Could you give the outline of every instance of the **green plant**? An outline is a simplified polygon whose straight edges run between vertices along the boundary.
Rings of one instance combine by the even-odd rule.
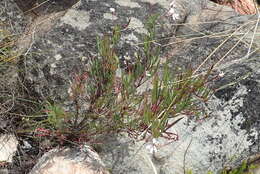
[[[219,172],[216,173],[223,174],[252,174],[254,173],[250,172],[250,169],[255,169],[256,167],[256,166],[252,164],[248,164],[247,161],[243,161],[241,165],[239,167],[231,169],[227,169],[225,168],[223,169]],[[189,170],[188,169],[187,174],[191,174],[193,173],[192,170]],[[217,172],[208,171],[207,174],[212,174]],[[204,172],[200,173],[203,174],[203,173]]]
[[[243,161],[241,165],[238,167],[230,170],[224,169],[225,170],[221,171],[221,174],[254,174],[248,170],[253,169],[256,167],[252,164],[248,164],[247,161]]]
[[[103,134],[126,132],[131,136],[138,139],[164,137],[174,141],[179,137],[168,130],[184,117],[181,117],[172,123],[171,118],[183,115],[188,116],[200,115],[204,113],[200,106],[200,102],[206,102],[212,92],[207,86],[211,69],[204,74],[194,77],[191,69],[185,71],[179,74],[172,74],[168,64],[160,62],[160,46],[154,43],[156,36],[156,22],[158,15],[150,17],[146,25],[148,33],[144,37],[144,41],[141,51],[137,52],[132,62],[127,61],[125,65],[120,65],[116,50],[117,44],[121,37],[120,27],[116,26],[111,35],[105,35],[97,40],[98,57],[94,57],[89,60],[89,68],[84,72],[80,74],[74,75],[74,80],[71,89],[71,95],[70,97],[74,104],[75,108],[73,112],[67,113],[56,103],[47,102],[44,109],[45,115],[42,120],[38,122],[37,127],[41,127],[40,134],[44,131],[46,136],[55,136],[66,137],[67,140],[73,141],[87,141],[94,142],[96,137]],[[83,107],[82,102],[88,103]]]

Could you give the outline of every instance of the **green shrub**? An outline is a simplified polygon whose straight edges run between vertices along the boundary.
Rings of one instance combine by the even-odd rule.
[[[241,165],[236,168],[231,169],[227,169],[225,168],[223,169],[219,172],[216,173],[223,174],[253,174],[251,171],[250,173],[250,169],[255,169],[256,167],[256,166],[252,164],[247,164],[249,163],[245,160],[246,161],[243,161]],[[192,170],[188,170],[187,173],[187,174],[191,174],[193,173]],[[210,171],[204,174],[212,174],[217,172],[212,172]],[[201,172],[201,174],[205,173],[203,172]]]
[[[36,127],[41,128],[39,132],[41,136],[43,131],[45,136],[51,136],[55,138],[64,137],[62,138],[73,142],[85,141],[95,142],[95,138],[105,134],[114,133],[127,132],[129,136],[139,139],[164,137],[174,141],[178,136],[168,130],[184,117],[181,117],[172,123],[171,118],[183,115],[188,116],[193,116],[203,114],[203,110],[199,107],[201,102],[206,102],[209,96],[213,92],[206,86],[212,69],[209,69],[207,73],[194,77],[191,69],[185,71],[179,74],[173,74],[170,69],[167,63],[161,63],[159,55],[161,50],[159,45],[154,43],[156,36],[156,29],[155,25],[158,16],[152,16],[147,22],[146,27],[148,34],[144,36],[142,51],[136,53],[133,62],[127,62],[124,66],[120,65],[116,50],[117,44],[121,37],[120,27],[116,26],[111,35],[107,35],[97,39],[98,56],[94,57],[89,60],[89,67],[83,74],[77,74],[71,87],[71,99],[75,105],[75,110],[69,113],[64,111],[58,103],[47,102],[44,109],[45,115],[42,120],[37,122]],[[82,101],[88,101],[87,107],[82,105]],[[147,89],[143,89],[146,84]]]

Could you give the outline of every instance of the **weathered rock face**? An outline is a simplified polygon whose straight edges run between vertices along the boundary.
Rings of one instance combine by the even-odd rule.
[[[36,19],[31,29],[30,34],[20,40],[20,46],[23,47],[27,44],[30,49],[30,54],[27,55],[26,59],[20,68],[25,69],[21,75],[32,95],[35,95],[42,98],[52,98],[53,100],[65,102],[69,106],[70,104],[68,92],[74,76],[84,72],[89,58],[97,55],[96,41],[97,37],[111,31],[114,26],[118,25],[125,29],[118,49],[118,53],[121,57],[134,54],[133,53],[140,48],[132,44],[141,42],[142,34],[147,32],[144,26],[146,21],[150,15],[157,13],[164,14],[167,10],[163,7],[166,1],[162,3],[150,3],[147,1],[141,1],[137,2],[131,1],[116,1],[112,0],[106,1],[87,1],[83,0],[78,2],[75,6],[67,11],[65,15],[59,18],[57,16],[50,20],[56,14],[50,14],[51,17],[40,20]],[[163,14],[160,20],[163,26],[159,28],[161,34],[160,38],[169,36],[171,32],[168,19]],[[41,32],[41,36],[37,35],[37,31]],[[28,43],[28,38],[32,38]],[[29,49],[23,49],[25,52]],[[41,24],[37,23],[38,20]],[[52,24],[56,21],[55,25]],[[36,31],[34,36],[33,32]],[[43,30],[46,32],[39,31]]]
[[[150,156],[148,151],[142,143],[138,144],[125,143],[122,139],[111,141],[110,147],[125,147],[123,148],[105,148],[103,155],[107,162],[112,158],[118,161],[109,163],[116,173],[146,173],[143,171],[150,171],[147,173],[184,173],[191,169],[195,173],[207,173],[207,171],[212,171],[216,173],[225,167],[236,166],[251,155],[259,153],[260,146],[259,141],[260,104],[259,97],[260,87],[259,80],[260,76],[259,71],[260,62],[259,46],[259,35],[252,36],[252,33],[248,31],[256,26],[256,16],[240,16],[231,9],[226,7],[222,7],[211,3],[206,4],[201,1],[182,1],[179,2],[185,7],[178,16],[186,16],[185,24],[177,29],[176,37],[171,40],[172,48],[171,54],[173,59],[173,67],[177,65],[180,67],[192,67],[200,72],[207,67],[215,62],[219,62],[215,69],[216,73],[225,75],[214,83],[216,92],[205,108],[209,112],[209,117],[200,120],[196,120],[186,118],[177,123],[172,130],[179,135],[180,140],[167,145],[165,140],[159,139],[159,145],[162,145],[155,154],[155,158]],[[251,43],[253,37],[255,41],[251,48],[251,54],[247,56],[249,48],[248,43]],[[179,6],[178,0],[171,5],[175,8]],[[208,59],[200,68],[201,63]],[[241,30],[245,35],[241,34]]]
[[[109,174],[109,172],[105,169],[104,165],[96,152],[93,151],[90,147],[86,146],[81,149],[54,149],[48,152],[42,157],[40,158],[38,162],[35,166],[30,173],[31,174],[55,174],[59,173],[66,174]]]
[[[12,0],[10,1],[5,1],[5,0],[0,2],[0,37],[1,49],[3,45],[7,40],[8,40],[6,36],[8,35],[12,37],[8,37],[10,42],[9,41],[10,45],[12,45],[12,41],[15,41],[15,37],[20,35],[24,30],[26,23],[29,20],[23,16],[16,5]],[[11,90],[10,88],[14,87],[16,83],[17,77],[15,66],[2,66],[0,68],[0,88],[3,93],[1,91],[1,98],[0,100],[2,100],[2,96],[7,95]],[[3,59],[2,56],[2,48],[1,50],[1,64],[3,65],[4,63],[2,64]],[[3,91],[6,91],[5,87],[10,89],[7,93]],[[4,113],[1,107],[1,113]],[[17,55],[17,54],[13,53],[15,54],[10,57]],[[12,59],[8,60],[12,62]]]
[[[184,24],[177,28],[176,35],[177,37],[172,39],[168,46],[172,45],[172,49],[171,54],[173,58],[173,64],[182,67],[192,67],[195,69],[206,59],[205,63],[200,68],[205,70],[207,67],[215,62],[222,61],[218,63],[227,65],[231,61],[238,59],[240,59],[246,55],[248,51],[248,45],[244,44],[244,41],[250,42],[252,38],[252,33],[248,31],[254,29],[256,16],[243,16],[239,15],[232,9],[224,6],[220,6],[213,3],[203,4],[198,2],[193,4],[184,1],[180,2],[186,7],[182,13],[186,13],[186,20]],[[259,35],[254,35],[254,43],[252,51],[259,45]],[[195,10],[191,10],[192,6]]]
[[[11,33],[16,34],[20,34],[22,33],[27,22],[27,20],[23,15],[17,6],[12,0],[8,1],[4,1],[6,0],[0,2],[0,8],[1,6],[0,13],[1,26],[1,29],[8,29]],[[8,27],[10,28],[5,28]]]
[[[260,93],[259,74],[260,57],[259,50],[259,42],[260,36],[256,34],[252,37],[250,30],[255,29],[257,16],[240,16],[231,11],[226,8],[222,9],[217,5],[209,4],[198,13],[187,18],[187,23],[202,23],[199,25],[190,25],[193,27],[183,27],[179,28],[178,33],[185,35],[196,35],[202,39],[187,41],[176,49],[173,49],[173,57],[178,61],[182,60],[180,67],[188,64],[192,66],[196,69],[207,57],[209,59],[199,68],[207,67],[207,64],[214,61],[219,63],[215,69],[219,73],[223,72],[224,76],[215,82],[215,86],[216,92],[208,106],[210,111],[210,115],[214,117],[204,122],[201,126],[197,126],[195,133],[204,130],[211,132],[206,136],[205,140],[200,139],[200,142],[212,142],[217,149],[217,154],[214,150],[210,153],[213,154],[211,161],[214,163],[210,165],[216,167],[218,163],[223,166],[232,153],[231,149],[234,149],[241,154],[235,159],[244,158],[249,154],[259,152],[259,141],[260,103],[258,97]],[[206,23],[214,19],[220,21],[225,21],[226,24],[219,22]],[[220,32],[224,33],[224,38],[215,32]],[[209,123],[210,129],[205,128]],[[252,48],[248,45],[252,41]],[[214,129],[221,129],[214,133]],[[259,25],[257,31],[260,32]],[[236,35],[242,32],[242,35]],[[247,54],[250,50],[250,55]]]

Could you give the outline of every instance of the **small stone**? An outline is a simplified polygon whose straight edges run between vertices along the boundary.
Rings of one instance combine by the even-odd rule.
[[[17,150],[18,141],[17,140],[15,136],[11,134],[5,134],[0,136],[0,161],[11,163],[12,161],[12,159],[15,154]]]
[[[54,149],[48,152],[40,158],[38,162],[34,167],[30,173],[31,174],[55,174],[59,173],[66,174],[109,174],[109,173],[105,168],[103,163],[99,157],[99,156],[92,148],[88,146],[83,146],[85,147],[80,149],[78,148]]]

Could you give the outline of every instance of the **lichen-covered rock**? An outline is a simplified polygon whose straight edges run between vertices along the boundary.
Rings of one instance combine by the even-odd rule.
[[[26,25],[29,19],[24,17],[23,13],[20,11],[18,7],[13,0],[4,0],[0,2],[0,20],[1,24],[0,26],[1,30],[5,30],[3,29],[9,30],[11,34],[17,35],[21,34],[24,30],[24,28]]]
[[[66,174],[109,174],[109,173],[105,168],[103,163],[96,152],[91,149],[90,147],[86,146],[85,146],[81,149],[77,148],[69,149],[71,148],[61,149],[53,149],[42,156],[34,167],[30,173],[31,174],[55,174],[59,173]]]
[[[158,148],[153,157],[149,152],[146,145],[142,146],[143,142],[133,144],[127,143],[121,139],[117,141],[113,140],[109,147],[116,147],[120,146],[125,148],[104,148],[103,156],[108,162],[112,157],[118,161],[110,163],[116,173],[145,173],[144,171],[151,173],[177,174],[186,173],[190,170],[194,173],[202,174],[210,171],[217,173],[224,168],[235,167],[252,155],[259,153],[260,145],[260,141],[259,137],[260,133],[260,103],[259,99],[260,93],[259,73],[260,61],[260,52],[255,50],[259,48],[259,34],[253,34],[252,29],[256,27],[257,16],[239,16],[233,9],[202,1],[179,1],[175,0],[172,4],[173,9],[183,7],[182,10],[177,9],[170,10],[173,12],[181,12],[173,16],[184,16],[184,24],[177,28],[175,36],[168,46],[172,45],[171,53],[173,67],[179,66],[180,68],[191,67],[201,72],[214,63],[219,62],[214,68],[215,73],[220,75],[219,79],[215,81],[213,87],[217,91],[205,107],[208,112],[209,116],[203,119],[195,119],[185,118],[180,121],[172,128],[172,132],[177,133],[179,137],[178,141],[167,144],[166,139],[158,139],[153,148]],[[252,48],[248,45],[253,41]],[[151,150],[151,144],[147,145]],[[252,53],[248,55],[250,49]],[[125,152],[123,149],[129,149]]]
[[[160,3],[145,1],[137,1],[99,0],[100,1],[89,0],[91,1],[81,0],[71,8],[61,17],[49,20],[54,14],[49,14],[49,18],[45,20],[36,19],[27,38],[34,38],[30,40],[31,44],[27,44],[30,50],[20,68],[25,70],[19,75],[24,79],[25,85],[30,90],[30,95],[37,96],[41,98],[51,98],[55,101],[63,102],[70,106],[69,93],[70,86],[73,82],[73,77],[77,74],[83,73],[86,69],[89,58],[97,55],[96,38],[112,31],[113,26],[119,25],[123,29],[122,38],[119,44],[118,53],[120,58],[133,55],[139,48],[136,44],[142,42],[143,36],[147,31],[144,26],[150,15],[157,14],[161,14],[160,21],[161,25],[158,29],[160,33],[160,38],[167,37],[172,33],[168,17],[164,15],[167,11],[164,5],[166,1],[161,1]],[[20,46],[24,48],[25,42],[21,41]],[[46,26],[51,26],[46,31]],[[44,32],[39,31],[44,29]]]
[[[12,66],[11,64],[7,65],[5,64],[12,62],[16,62],[16,59],[15,59],[18,54],[19,53],[15,52],[15,47],[13,47],[13,44],[20,35],[23,32],[27,22],[29,21],[29,19],[24,17],[22,13],[19,10],[16,4],[11,0],[4,0],[0,1],[0,41],[1,49],[0,54],[1,58],[0,77],[0,82],[1,98],[0,100],[2,100],[2,96],[6,95],[9,93],[13,93],[15,86],[17,82],[18,73],[17,72],[16,66]],[[8,53],[10,49],[12,49],[12,53]],[[4,113],[1,107],[1,113],[6,114]],[[6,89],[8,89],[8,93],[7,91]]]

